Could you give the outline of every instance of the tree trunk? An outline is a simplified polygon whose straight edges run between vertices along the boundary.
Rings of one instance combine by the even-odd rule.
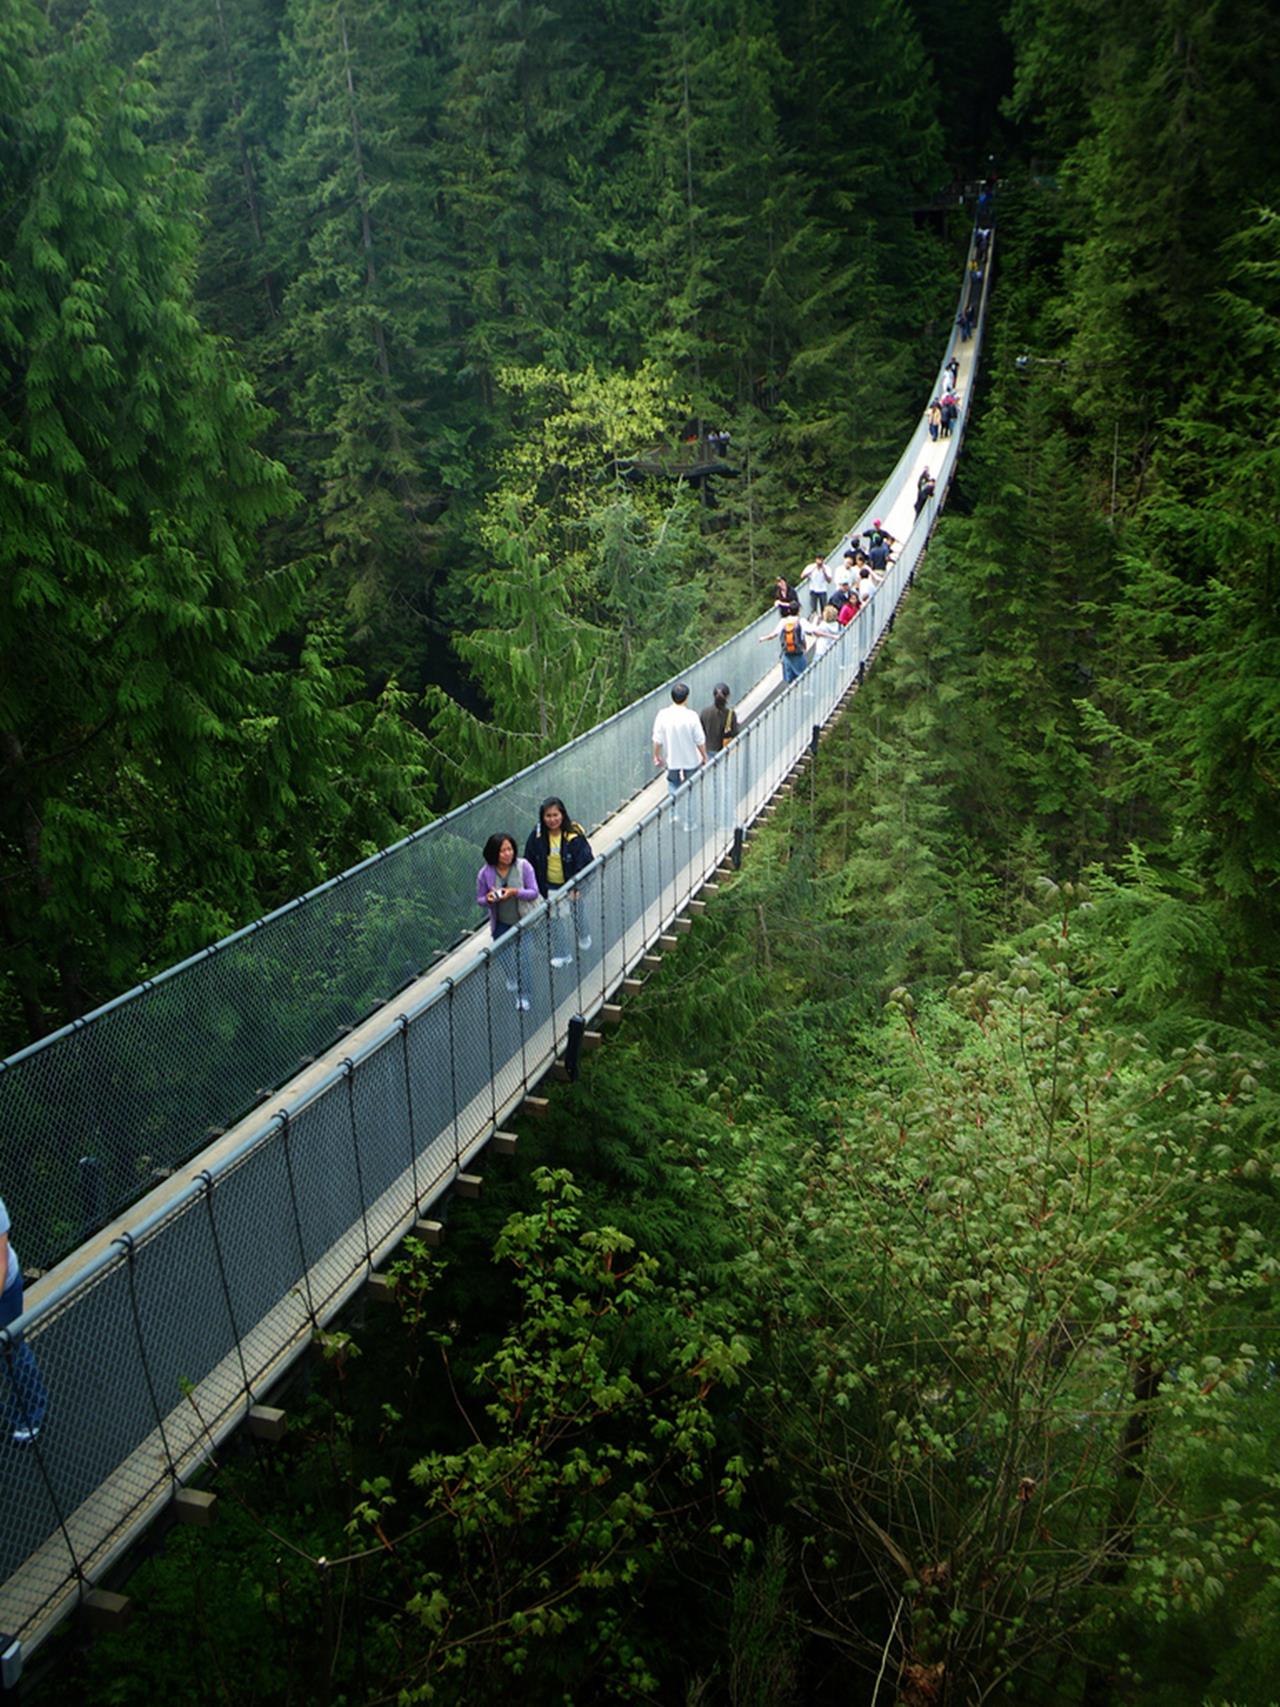
[[[1104,1562],[1096,1580],[1105,1586],[1117,1586],[1123,1581],[1134,1551],[1137,1507],[1141,1496],[1146,1460],[1154,1430],[1152,1406],[1163,1371],[1146,1356],[1133,1367],[1132,1384],[1133,1407],[1127,1417],[1117,1454],[1117,1476],[1101,1552]],[[1088,1665],[1082,1690],[1081,1707],[1110,1707],[1113,1682],[1111,1668],[1096,1661]]]

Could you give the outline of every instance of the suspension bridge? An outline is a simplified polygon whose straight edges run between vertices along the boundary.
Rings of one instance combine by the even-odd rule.
[[[882,586],[837,642],[784,689],[776,650],[758,647],[772,612],[680,672],[700,706],[721,679],[733,685],[743,732],[690,783],[675,810],[648,740],[655,712],[669,701],[670,682],[529,768],[330,882],[9,1059],[0,1068],[0,1180],[24,1262],[44,1272],[27,1288],[24,1315],[0,1333],[0,1404],[21,1415],[23,1347],[36,1357],[49,1405],[38,1439],[21,1447],[0,1436],[0,1656],[6,1683],[63,1616],[98,1588],[148,1525],[172,1504],[191,1512],[189,1482],[238,1426],[270,1434],[280,1419],[264,1402],[283,1373],[415,1228],[433,1237],[432,1206],[449,1191],[474,1189],[473,1165],[549,1072],[595,1021],[608,1020],[690,906],[712,891],[726,860],[856,687],[913,579],[960,453],[984,326],[991,254],[977,277],[967,263],[959,306],[977,311],[972,338],[954,328],[941,361],[957,358],[960,408],[952,437],[934,443],[923,418],[878,496],[827,555],[832,562],[878,517],[900,543]],[[590,832],[597,858],[575,882],[575,937],[585,942],[568,965],[551,965],[564,895],[538,907],[520,926],[534,987],[528,1013],[514,1003],[487,929],[475,929],[474,874],[491,831],[524,832],[547,794],[562,794]],[[927,463],[937,493],[916,516],[917,477]]]

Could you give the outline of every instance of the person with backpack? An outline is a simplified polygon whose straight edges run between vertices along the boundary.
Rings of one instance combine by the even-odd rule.
[[[810,633],[809,626],[800,618],[798,601],[792,601],[786,612],[776,626],[759,637],[760,645],[774,639],[779,643],[781,655],[783,682],[785,686],[799,678],[806,666]]]
[[[883,567],[883,563],[877,565],[874,554],[879,548],[884,547],[884,558],[886,562],[890,550],[897,540],[885,527],[883,522],[877,518],[869,529],[864,530],[863,536],[867,541],[868,558],[874,566]]]
[[[533,869],[540,894],[547,899],[566,885],[595,858],[588,837],[582,827],[571,818],[561,797],[548,797],[540,806],[538,823],[527,839],[523,857]],[[554,917],[552,966],[557,969],[571,964],[574,957],[568,938],[567,915],[559,910]],[[588,922],[582,917],[579,897],[574,893],[570,908],[579,949],[585,952],[593,945]]]

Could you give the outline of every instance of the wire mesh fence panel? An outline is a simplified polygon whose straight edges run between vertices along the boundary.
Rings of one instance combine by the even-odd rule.
[[[83,1569],[96,1561],[121,1523],[126,1523],[168,1473],[159,1440],[147,1451],[139,1451],[154,1435],[154,1420],[135,1326],[127,1263],[120,1257],[108,1262],[76,1298],[75,1306],[49,1313],[26,1336],[46,1399],[43,1425],[37,1443],[6,1455],[5,1522],[0,1527],[0,1575],[7,1579],[21,1567],[21,1580],[12,1589],[25,1600],[47,1603],[67,1581],[69,1549]],[[3,1605],[12,1585],[6,1580],[0,1601]]]
[[[665,827],[663,816],[655,812],[638,827],[637,838],[639,849],[638,871],[640,916],[642,920],[642,936],[646,942],[652,942],[662,925],[662,888],[663,884],[662,839]]]
[[[147,1399],[171,1467],[188,1457],[192,1437],[202,1437],[218,1416],[207,1416],[194,1392],[199,1382],[227,1359],[232,1359],[232,1372],[221,1408],[245,1403],[246,1377],[236,1358],[237,1342],[226,1297],[216,1279],[219,1269],[213,1226],[203,1202],[190,1196],[170,1219],[136,1242],[126,1264],[136,1316],[136,1328],[146,1361]],[[278,1298],[301,1270],[296,1248],[292,1262],[275,1266],[273,1298]],[[190,1412],[184,1424],[174,1425],[166,1421],[185,1407]],[[212,1282],[199,1289],[190,1284],[194,1275]],[[282,1226],[273,1226],[273,1238],[289,1237]],[[261,1208],[274,1208],[274,1192]],[[183,1308],[173,1308],[180,1298]]]
[[[265,1314],[274,1298],[270,1288],[256,1283],[257,1257],[252,1245],[255,1225],[253,1192],[259,1190],[280,1206],[282,1234],[285,1216],[296,1216],[307,1265],[305,1274],[287,1254],[296,1241],[281,1237],[265,1262],[285,1283],[274,1294],[301,1287],[308,1314],[322,1312],[330,1296],[340,1290],[352,1271],[347,1253],[335,1258],[334,1249],[349,1233],[355,1237],[355,1262],[366,1261],[369,1247],[361,1166],[360,1134],[355,1122],[355,1073],[341,1075],[331,1088],[289,1117],[287,1159],[283,1142],[261,1147],[235,1169],[218,1177],[214,1197],[215,1217],[241,1332]]]
[[[526,994],[531,982],[527,964],[523,976],[525,981],[514,996],[505,989],[506,978],[499,989],[488,975],[483,963],[475,963],[454,982],[450,998],[453,1057],[453,1088],[457,1111],[456,1127],[459,1155],[493,1124],[494,1097],[489,1050],[491,1023],[496,1024],[499,1043],[498,1059],[521,1060],[522,1032],[529,1029],[533,1014],[517,1007],[519,1000],[535,1000]],[[517,953],[529,961],[532,957],[530,944],[517,943]]]
[[[456,1129],[450,1030],[451,991],[447,990],[411,1017],[407,1037],[409,1087],[418,1135],[419,1193],[429,1198],[452,1173],[456,1154]],[[490,1003],[490,1012],[499,1012],[496,1003]]]
[[[408,1121],[398,1031],[386,1035],[379,1045],[361,1057],[351,1077],[350,1093],[362,1192],[371,1247],[376,1251],[412,1208],[412,1189],[404,1179],[408,1166],[405,1139]]]

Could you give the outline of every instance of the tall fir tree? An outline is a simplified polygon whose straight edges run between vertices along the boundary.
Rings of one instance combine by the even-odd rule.
[[[453,470],[466,458],[468,418],[453,411],[444,340],[450,304],[425,140],[437,94],[422,8],[380,1],[354,8],[342,0],[291,0],[285,15],[286,127],[276,188],[288,247],[281,264],[286,278],[275,390],[311,521],[310,544],[322,554],[333,613],[343,617],[368,667],[417,673],[426,643],[434,565],[432,535]]]
[[[256,449],[264,421],[241,371],[193,314],[196,184],[146,141],[150,96],[145,84],[106,66],[103,28],[90,20],[55,42],[34,7],[17,0],[4,8],[3,271],[0,275],[0,356],[4,393],[2,544],[8,571],[0,585],[0,748],[0,836],[7,973],[3,1020],[11,1038],[35,1035],[117,991],[140,971],[189,951],[315,876],[312,851],[298,870],[282,858],[276,832],[296,816],[323,818],[328,849],[345,852],[390,828],[415,774],[401,722],[351,702],[351,681],[321,642],[310,643],[297,670],[276,647],[295,623],[308,592],[299,568],[259,571],[255,536],[293,497],[283,469]],[[405,764],[402,784],[372,803],[359,785],[346,795],[337,779],[391,751]]]

